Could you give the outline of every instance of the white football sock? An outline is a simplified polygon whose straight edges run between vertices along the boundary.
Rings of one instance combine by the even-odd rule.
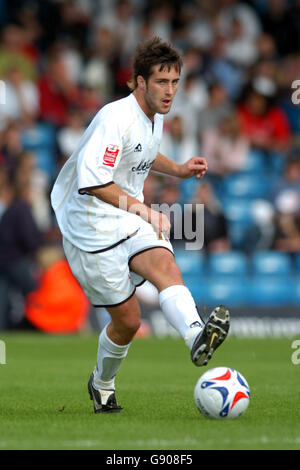
[[[196,337],[202,330],[204,324],[198,312],[193,298],[188,288],[183,285],[174,285],[162,290],[159,294],[159,302],[162,310],[167,320],[179,333],[184,340],[187,346],[191,349]]]
[[[114,379],[120,367],[123,360],[126,356],[131,343],[124,345],[118,345],[113,342],[107,335],[106,331],[107,325],[106,325],[101,332],[99,336],[98,350],[97,357],[97,365],[94,371],[94,385],[96,388],[107,389],[115,389],[114,383]]]

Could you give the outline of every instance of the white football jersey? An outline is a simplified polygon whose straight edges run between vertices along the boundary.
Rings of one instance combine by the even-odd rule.
[[[104,202],[93,196],[87,194],[88,189],[100,187],[115,183],[126,193],[142,202],[144,182],[157,155],[162,136],[163,126],[163,116],[159,114],[155,115],[153,124],[140,107],[134,95],[129,96],[106,105],[98,112],[84,133],[76,149],[62,168],[57,178],[51,193],[51,202],[62,234],[71,243],[84,251],[92,252],[108,248],[133,234],[139,229],[140,217]]]

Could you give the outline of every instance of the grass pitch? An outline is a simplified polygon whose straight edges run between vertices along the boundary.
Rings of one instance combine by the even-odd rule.
[[[64,449],[68,450],[89,449],[121,450],[125,449],[148,450],[171,449],[182,450],[209,449],[300,449],[300,366],[292,363],[292,339],[238,339],[230,336],[205,368],[197,368],[190,362],[188,349],[181,340],[172,338],[163,339],[151,338],[134,340],[116,380],[118,402],[124,408],[121,414],[105,415],[95,415],[87,391],[87,381],[94,366],[98,339],[97,335],[59,336],[49,336],[38,333],[2,333],[0,337],[6,344],[6,365],[0,365],[0,449]],[[208,368],[224,365],[238,369],[247,379],[251,389],[251,402],[244,415],[236,420],[208,420],[198,412],[193,399],[193,389],[198,378]]]

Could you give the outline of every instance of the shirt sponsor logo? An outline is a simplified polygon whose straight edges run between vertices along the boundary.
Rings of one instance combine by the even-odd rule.
[[[142,152],[142,146],[139,142],[139,145],[138,143],[134,150],[134,152]]]
[[[108,145],[106,148],[103,158],[103,164],[107,166],[114,167],[115,165],[116,159],[118,155],[119,151],[119,146],[115,145]]]
[[[140,165],[131,168],[132,172],[139,174],[145,174],[151,167],[155,160],[150,161],[150,160],[147,161],[143,160],[138,164]]]

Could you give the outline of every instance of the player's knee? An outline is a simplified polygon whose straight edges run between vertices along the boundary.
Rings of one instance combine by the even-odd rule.
[[[165,258],[162,262],[160,266],[160,272],[169,277],[172,279],[177,279],[181,277],[180,269],[179,268],[176,263],[174,259],[169,258]]]
[[[149,274],[148,280],[153,283],[158,290],[164,289],[167,285],[174,284],[182,284],[182,278],[180,270],[173,258],[166,256],[161,259],[159,265],[156,264],[151,267],[151,271]]]
[[[133,337],[140,327],[141,323],[140,318],[138,317],[133,317],[124,318],[121,326],[124,332],[128,335]]]

